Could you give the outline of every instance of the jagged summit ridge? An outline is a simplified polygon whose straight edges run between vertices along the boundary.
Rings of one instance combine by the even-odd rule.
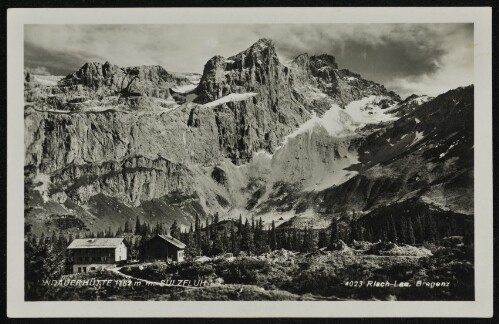
[[[245,50],[233,56],[229,57],[230,60],[236,60],[239,58],[246,56],[251,56],[256,54],[259,52],[267,52],[269,57],[270,56],[274,57],[273,56],[277,57],[276,53],[275,46],[272,40],[264,38],[260,39]]]
[[[329,54],[311,55],[304,53],[299,55],[289,62],[294,87],[301,93],[309,91],[309,87],[316,88],[326,94],[336,103],[344,107],[349,103],[372,95],[379,96],[385,96],[394,102],[402,100],[397,94],[392,91],[387,90],[384,86],[368,80],[363,79],[360,75],[352,72],[346,69],[340,69],[334,56]]]
[[[329,54],[321,54],[316,56],[312,56],[311,59],[312,64],[314,67],[319,69],[323,67],[329,67],[334,69],[338,69],[338,65],[334,56]]]
[[[134,92],[138,95],[152,96],[164,98],[168,96],[167,89],[172,86],[188,82],[188,78],[166,71],[161,65],[147,65],[128,67],[122,68],[107,61],[105,63],[93,62],[86,63],[77,71],[68,75],[59,82],[63,86],[83,85],[96,91],[103,89],[116,92],[125,92],[129,93]]]

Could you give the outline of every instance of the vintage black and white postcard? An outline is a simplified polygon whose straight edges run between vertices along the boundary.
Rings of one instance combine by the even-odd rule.
[[[15,9],[8,12],[8,313],[15,317],[149,316],[200,317],[247,316],[251,317],[488,316],[492,314],[492,189],[491,8],[302,8],[178,9]]]

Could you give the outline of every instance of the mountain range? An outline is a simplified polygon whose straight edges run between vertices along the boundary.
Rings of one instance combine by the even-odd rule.
[[[160,66],[119,67],[110,63],[85,63],[78,71],[62,77],[35,75],[25,72],[24,138],[25,146],[25,219],[34,232],[114,229],[138,218],[151,224],[162,223],[168,226],[175,220],[188,229],[196,214],[205,219],[217,212],[222,219],[261,217],[265,223],[275,222],[277,226],[326,228],[334,218],[346,225],[353,221],[373,228],[386,221],[387,214],[400,219],[409,215],[430,215],[444,228],[451,218],[463,225],[473,218],[473,140],[474,85],[454,89],[435,97],[414,94],[403,100],[394,92],[349,70],[339,68],[334,56],[302,54],[287,62],[280,62],[272,40],[260,39],[246,50],[227,58],[216,56],[207,61],[202,74],[169,72]],[[459,234],[463,226],[458,226],[448,234]]]

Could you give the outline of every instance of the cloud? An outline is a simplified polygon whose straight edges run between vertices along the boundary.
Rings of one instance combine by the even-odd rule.
[[[88,61],[108,61],[121,66],[160,64],[170,71],[187,72],[202,72],[205,62],[215,55],[230,56],[243,50],[262,37],[273,39],[280,58],[290,59],[301,53],[318,54],[327,53],[335,56],[341,68],[347,68],[398,92],[403,96],[412,92],[432,94],[447,88],[472,83],[473,71],[473,41],[473,24],[282,24],[238,25],[166,25],[26,25],[25,30],[25,67],[45,67],[53,74],[66,74],[72,72]]]
[[[27,72],[31,74],[38,75],[50,75],[50,72],[48,71],[46,67],[40,66],[36,66],[38,67],[30,68],[31,67],[25,68],[25,72]]]
[[[434,96],[443,93],[460,86],[465,86],[473,83],[474,71],[473,38],[473,27],[461,28],[465,26],[461,26],[446,34],[445,41],[440,44],[443,53],[432,61],[435,68],[432,72],[428,72],[412,75],[396,77],[387,82],[386,86],[395,90],[403,96],[409,95],[413,93]]]

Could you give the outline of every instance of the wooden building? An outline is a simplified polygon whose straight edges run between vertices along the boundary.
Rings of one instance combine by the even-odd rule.
[[[142,244],[141,250],[140,257],[142,261],[171,261],[182,262],[184,259],[184,250],[186,246],[185,244],[169,235],[156,235]]]
[[[87,238],[83,239],[74,239],[68,247],[73,253],[73,273],[90,272],[103,270],[104,268],[116,266],[116,264],[127,261],[127,248],[124,242],[124,238]]]

